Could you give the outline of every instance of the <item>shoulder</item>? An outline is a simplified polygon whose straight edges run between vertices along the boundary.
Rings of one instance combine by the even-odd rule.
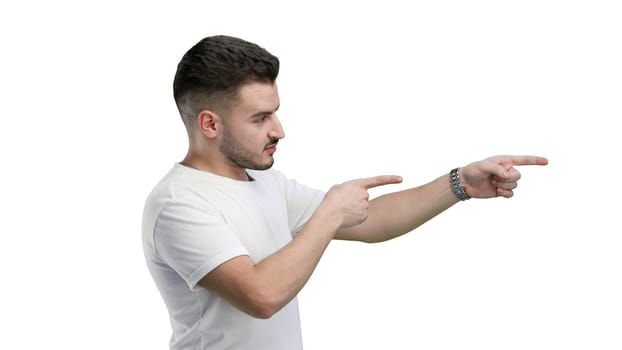
[[[175,165],[154,187],[147,198],[147,202],[153,201],[157,202],[177,197],[181,194],[183,197],[184,192],[187,192],[188,185],[191,185],[192,181],[188,178],[188,174],[184,173],[183,169]]]
[[[201,178],[199,173],[176,164],[154,187],[146,199],[145,207],[145,211],[150,212],[157,213],[172,205],[186,204],[198,207],[204,206],[210,204],[206,200],[211,189],[217,188],[209,178]]]

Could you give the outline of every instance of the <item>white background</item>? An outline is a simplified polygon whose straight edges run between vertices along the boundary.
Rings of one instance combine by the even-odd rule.
[[[282,106],[279,114],[288,135],[278,150],[276,168],[303,183],[323,189],[348,179],[388,173],[403,175],[404,184],[374,190],[372,196],[425,183],[458,166],[499,153],[543,155],[551,160],[548,167],[522,167],[523,178],[514,198],[463,202],[409,235],[379,245],[333,242],[300,297],[305,349],[622,349],[622,230],[619,222],[622,178],[618,121],[622,114],[622,15],[616,1],[520,1],[309,2],[302,4],[269,1],[167,2],[107,2],[25,1],[0,4],[0,136],[2,199],[0,258],[0,349],[166,349],[170,332],[167,313],[143,261],[140,233],[143,200],[158,179],[185,154],[186,136],[172,99],[172,81],[177,62],[189,47],[206,35],[229,34],[256,42],[278,56],[282,62],[279,83]]]

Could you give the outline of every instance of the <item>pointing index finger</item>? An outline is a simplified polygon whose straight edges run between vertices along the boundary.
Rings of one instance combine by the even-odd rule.
[[[518,166],[525,165],[547,165],[548,161],[546,158],[537,156],[524,155],[522,156],[506,156],[501,158],[501,164],[518,165]]]
[[[379,186],[390,184],[396,184],[402,182],[402,177],[395,175],[381,175],[379,176],[365,178],[357,180],[362,186],[368,189]]]

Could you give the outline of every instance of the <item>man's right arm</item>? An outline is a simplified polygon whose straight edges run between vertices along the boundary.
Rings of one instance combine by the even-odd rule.
[[[307,282],[329,243],[340,229],[357,225],[366,220],[369,203],[368,188],[400,182],[401,178],[397,176],[379,176],[365,179],[353,180],[333,187],[327,194],[317,210],[294,239],[282,248],[258,263],[254,263],[248,256],[238,256],[227,261],[214,269],[199,281],[199,285],[216,293],[243,312],[258,318],[269,318],[293,299]]]

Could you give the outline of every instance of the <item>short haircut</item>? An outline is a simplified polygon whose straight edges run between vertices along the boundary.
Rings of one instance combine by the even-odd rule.
[[[278,58],[256,44],[234,37],[218,35],[204,38],[187,51],[178,65],[173,84],[174,96],[178,108],[183,120],[187,127],[192,126],[199,112],[204,109],[210,109],[223,111],[227,109],[231,100],[236,98],[239,90],[242,85],[253,82],[275,82],[279,71],[279,62]]]

